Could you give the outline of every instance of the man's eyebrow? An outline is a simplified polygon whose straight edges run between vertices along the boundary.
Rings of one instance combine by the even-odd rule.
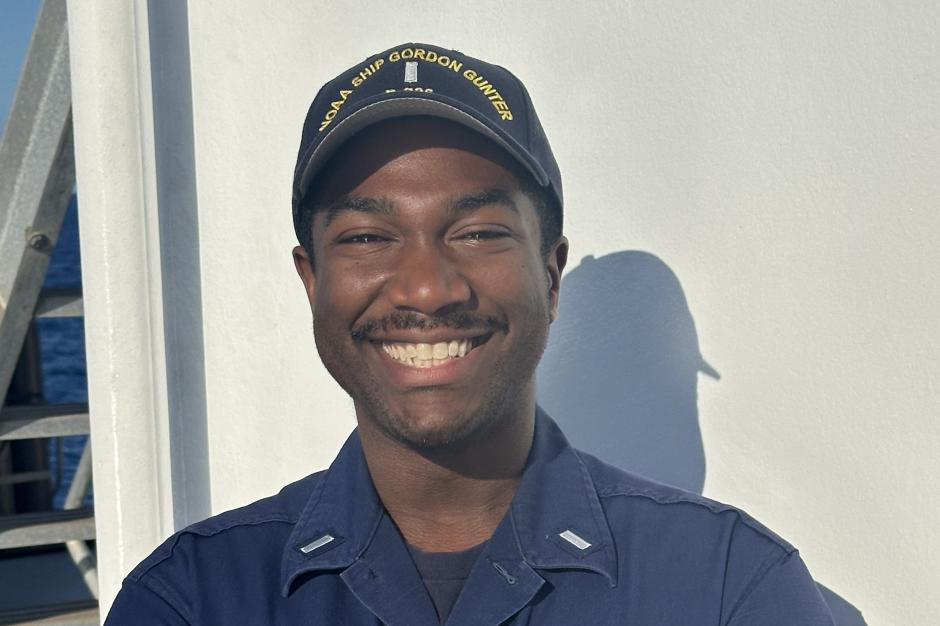
[[[518,208],[509,193],[501,189],[493,188],[461,196],[454,200],[451,206],[451,210],[455,212],[471,212],[480,208],[491,205],[502,205],[514,212],[518,213]]]
[[[346,196],[322,209],[325,214],[324,228],[328,228],[333,221],[343,212],[350,211],[375,214],[376,213],[387,215],[391,213],[392,209],[390,204],[387,200],[368,197]]]

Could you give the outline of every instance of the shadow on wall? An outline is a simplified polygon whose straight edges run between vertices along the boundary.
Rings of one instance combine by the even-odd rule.
[[[588,256],[562,280],[559,317],[552,327],[550,341],[537,373],[539,404],[557,420],[574,446],[592,453],[607,463],[701,495],[704,483],[706,466],[697,408],[697,383],[699,371],[717,381],[721,375],[701,357],[694,321],[678,278],[664,262],[650,253],[625,250],[598,258]],[[860,611],[838,595],[819,584],[821,592],[839,626],[866,626]]]
[[[697,412],[697,374],[700,370],[717,379],[720,375],[701,359],[694,323],[677,277],[659,258],[647,253],[627,250],[596,259],[589,255],[563,279],[558,320],[552,326],[550,341],[537,375],[540,404],[557,420],[575,446],[588,451],[615,466],[700,494],[704,485],[705,459]]]
[[[837,626],[866,626],[866,623],[860,611],[840,596],[821,584],[817,582],[817,586],[819,589],[823,598],[829,607]]]

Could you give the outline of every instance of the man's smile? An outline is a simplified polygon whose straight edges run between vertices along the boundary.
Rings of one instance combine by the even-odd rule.
[[[427,368],[438,367],[454,360],[463,358],[474,349],[487,341],[493,335],[490,334],[467,338],[455,338],[432,343],[420,342],[384,341],[380,342],[382,350],[394,361],[415,368]]]
[[[421,388],[453,388],[462,387],[462,383],[477,379],[483,371],[480,366],[485,362],[485,346],[495,333],[491,331],[481,334],[479,330],[474,336],[460,336],[458,331],[442,329],[431,337],[416,337],[406,341],[402,336],[391,339],[373,339],[367,342],[375,352],[386,380],[399,390]]]

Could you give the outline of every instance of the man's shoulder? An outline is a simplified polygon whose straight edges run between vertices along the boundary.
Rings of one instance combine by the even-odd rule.
[[[163,571],[181,574],[185,570],[195,574],[195,570],[207,563],[217,564],[226,560],[226,555],[238,555],[242,561],[247,554],[259,560],[279,560],[284,544],[312,494],[317,488],[326,472],[320,471],[285,486],[276,494],[202,520],[176,532],[162,543],[129,574],[127,578],[138,581]]]
[[[585,452],[576,451],[593,481],[596,492],[608,518],[611,530],[615,534],[628,527],[631,533],[653,532],[664,539],[674,535],[689,539],[696,538],[713,540],[723,537],[730,541],[733,536],[739,542],[744,541],[753,545],[753,549],[766,548],[768,555],[784,556],[796,551],[792,545],[740,508],[643,477],[610,465]]]
[[[616,565],[617,584],[611,585],[611,612],[630,615],[637,623],[688,623],[690,619],[722,624],[832,624],[828,611],[796,548],[739,508],[613,467],[586,453],[575,451],[590,482],[588,497],[593,509],[598,508],[610,534],[598,542],[597,552],[607,545]]]

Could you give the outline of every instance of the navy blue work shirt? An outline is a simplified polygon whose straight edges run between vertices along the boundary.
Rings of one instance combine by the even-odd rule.
[[[477,560],[446,623],[451,626],[613,624],[650,625],[832,625],[832,618],[797,550],[740,510],[623,472],[571,447],[555,423],[539,411],[532,451],[512,505]],[[108,617],[107,625],[283,624],[433,626],[439,621],[404,541],[374,490],[357,433],[353,432],[330,468],[285,487],[278,495],[202,521],[172,536],[128,575]]]

